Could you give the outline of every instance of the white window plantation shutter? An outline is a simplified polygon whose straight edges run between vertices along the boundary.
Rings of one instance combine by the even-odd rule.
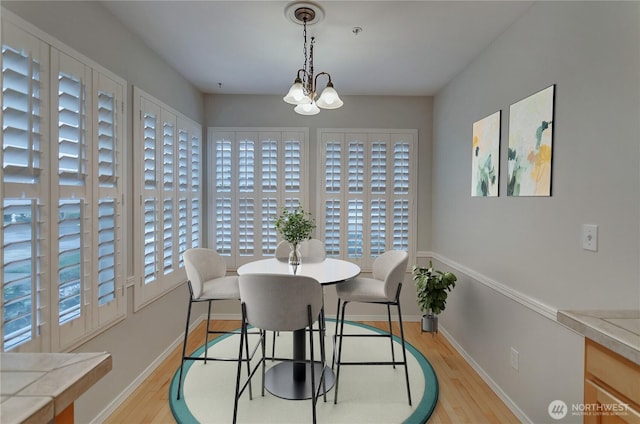
[[[261,202],[261,210],[260,214],[261,228],[261,252],[265,255],[273,255],[278,244],[277,233],[274,228],[275,222],[275,218],[278,214],[278,200],[277,195],[279,186],[278,182],[279,178],[278,173],[278,140],[271,138],[261,139],[261,190],[264,196]]]
[[[57,297],[58,327],[53,332],[53,345],[57,349],[67,346],[85,335],[91,327],[92,300],[91,296],[93,285],[91,269],[92,259],[91,233],[92,227],[92,181],[89,177],[89,171],[87,141],[87,92],[91,93],[91,69],[79,60],[57,50],[52,50],[52,70],[56,72],[57,108],[54,114],[57,133],[57,146],[54,162],[58,171],[53,180],[54,187],[52,191],[57,197],[57,241]]]
[[[211,238],[218,253],[227,257],[229,266],[234,267],[258,257],[272,256],[279,240],[273,223],[282,207],[295,208],[303,204],[305,193],[304,161],[306,136],[305,132],[296,130],[260,129],[210,128],[211,159],[215,184],[210,206],[215,212],[210,220]]]
[[[379,137],[374,137],[371,146],[371,158],[370,162],[371,176],[370,213],[370,232],[369,230],[370,244],[369,255],[372,257],[377,257],[386,251],[387,211],[387,155],[388,137]]]
[[[58,78],[58,150],[59,184],[64,185],[84,185],[86,173],[86,88],[80,77],[60,71]]]
[[[201,132],[201,128],[199,127],[192,129],[191,142],[191,193],[190,197],[191,205],[191,247],[195,248],[201,246],[200,240],[201,216],[201,208],[200,204],[201,190],[200,182],[201,174],[201,138],[200,134],[194,134],[197,132]]]
[[[182,128],[178,128],[178,162],[177,166],[178,170],[178,228],[178,244],[179,266],[183,268],[183,254],[188,247],[188,216],[189,212],[188,207],[188,193],[189,189],[188,174],[189,136],[187,129]]]
[[[84,205],[82,200],[70,199],[60,199],[58,211],[59,215],[58,254],[58,265],[59,323],[62,324],[81,317],[82,293],[83,259],[84,246],[82,229],[84,220]]]
[[[160,214],[159,208],[160,196],[159,177],[161,168],[158,159],[162,151],[160,147],[161,139],[160,108],[144,98],[141,105],[143,148],[143,229],[143,282],[146,286],[156,281],[160,274],[160,228],[159,224]]]
[[[95,251],[94,256],[96,260],[94,266],[97,277],[97,292],[93,297],[97,303],[97,309],[94,313],[94,323],[98,326],[109,322],[124,314],[125,303],[123,291],[118,291],[124,286],[124,274],[121,203],[123,186],[122,171],[123,129],[120,120],[124,121],[122,111],[119,107],[123,103],[124,89],[123,85],[94,70],[94,112],[95,132],[97,144],[94,148],[96,165],[94,173],[97,184],[98,199],[94,217],[97,221],[97,239],[92,237],[91,244]]]
[[[414,233],[415,219],[412,212],[415,189],[411,184],[414,159],[412,153],[415,143],[415,130],[392,131],[362,130],[353,133],[328,129],[319,131],[320,151],[323,162],[321,179],[320,228],[323,233],[327,255],[347,258],[357,263],[364,269],[369,269],[375,257],[390,249],[406,250],[413,254],[415,245],[410,236]]]
[[[2,300],[3,308],[3,350],[8,351],[23,343],[33,340],[37,335],[40,320],[38,307],[39,293],[41,286],[41,258],[39,254],[39,247],[41,236],[38,224],[40,220],[39,212],[40,208],[35,200],[27,200],[5,199],[3,203],[3,252],[2,263],[3,273],[2,278],[4,295]]]
[[[1,180],[0,199],[1,215],[3,219],[0,245],[2,249],[0,281],[2,288],[2,350],[6,351],[23,348],[37,351],[41,349],[40,325],[47,318],[42,316],[42,308],[46,307],[43,295],[43,284],[50,279],[48,274],[43,275],[43,258],[49,254],[49,247],[42,241],[49,237],[49,226],[42,219],[43,204],[48,203],[47,178],[43,178],[43,167],[47,161],[48,146],[42,144],[43,137],[48,135],[48,110],[42,108],[48,101],[48,46],[16,26],[3,20],[2,37],[2,146],[0,153],[2,168],[0,172]]]
[[[117,150],[115,129],[116,101],[114,93],[102,91],[98,91],[97,95],[98,99],[98,114],[97,118],[98,138],[98,179],[100,187],[115,187],[117,175],[116,170],[116,154]]]
[[[3,182],[38,183],[41,169],[40,158],[41,129],[40,70],[40,63],[27,52],[15,49],[3,43],[2,48],[2,84],[3,102],[2,106],[3,144]]]
[[[237,156],[238,187],[239,193],[237,204],[237,248],[240,256],[253,256],[254,252],[254,226],[253,228],[254,216],[255,176],[255,139],[243,138],[239,140]]]
[[[410,148],[409,143],[402,141],[396,141],[394,145],[393,167],[394,171],[393,176],[393,190],[394,194],[393,211],[393,248],[399,250],[409,250],[409,238],[410,230],[409,225],[410,219],[409,205],[410,155]]]

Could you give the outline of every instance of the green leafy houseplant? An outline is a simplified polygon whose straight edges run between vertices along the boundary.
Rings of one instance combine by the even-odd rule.
[[[299,207],[293,210],[289,210],[283,207],[281,213],[275,220],[275,228],[281,235],[283,239],[291,244],[291,252],[289,258],[289,264],[295,266],[300,265],[300,255],[298,251],[298,244],[303,241],[309,239],[312,231],[315,227],[315,223],[310,213]]]
[[[443,272],[439,270],[434,270],[431,260],[428,268],[414,266],[412,270],[415,282],[417,294],[417,302],[422,312],[427,315],[423,318],[423,330],[425,325],[425,317],[431,319],[435,324],[435,330],[426,329],[426,331],[437,331],[437,315],[445,309],[447,296],[455,286],[457,278],[452,272]]]
[[[275,220],[275,228],[281,235],[283,239],[293,245],[297,245],[302,241],[309,239],[312,231],[315,227],[315,222],[310,213],[299,207],[291,211],[283,207],[281,213]]]

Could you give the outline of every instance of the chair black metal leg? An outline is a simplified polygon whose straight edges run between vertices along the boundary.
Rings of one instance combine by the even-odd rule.
[[[334,404],[337,404],[338,390],[339,386],[340,368],[342,347],[343,337],[344,323],[345,309],[348,302],[344,302],[342,305],[341,317],[339,322],[335,323],[340,325],[340,331],[336,333],[336,336],[338,341],[337,366],[335,377],[335,383]]]
[[[336,314],[335,327],[333,339],[334,339],[334,345],[332,357],[332,363],[331,368],[333,371],[336,360],[337,343],[337,339],[339,319],[341,300],[338,296]]]
[[[237,365],[236,382],[235,397],[234,401],[233,422],[235,424],[237,420],[237,416],[240,386],[241,375],[242,361],[242,354],[245,340],[246,332],[246,324],[244,316],[244,304],[243,307],[243,317],[242,319],[240,343],[238,356],[239,360]],[[249,361],[249,357],[247,355],[247,362]]]
[[[320,344],[321,354],[322,372],[321,377],[322,375],[322,381],[323,397],[325,403],[326,401],[326,378],[325,380],[324,375],[326,364],[326,345],[325,341],[326,333],[326,323],[320,328]],[[324,306],[321,312],[324,320]]]
[[[407,390],[409,405],[411,406],[412,403],[411,398],[408,369],[405,340],[403,326],[402,315],[401,310],[400,303],[399,300],[396,304],[398,310],[399,324],[400,328],[402,345],[404,365],[405,367],[405,374],[406,380]]]
[[[393,344],[393,331],[391,317],[390,306],[391,305],[387,304],[388,319],[389,331],[389,336],[391,352],[392,357],[393,367],[395,370],[395,356]]]
[[[261,341],[262,347],[261,345],[262,355],[262,367],[261,371],[262,375],[262,396],[265,396],[265,382],[266,362],[265,358],[266,350],[266,331],[264,330],[259,330]],[[274,343],[275,341],[275,337],[276,333],[274,331]]]
[[[179,376],[179,380],[177,394],[177,398],[179,401],[180,397],[181,388],[182,384],[183,370],[186,353],[187,342],[189,329],[189,325],[191,312],[192,300],[190,296],[187,317],[186,321],[184,339],[183,344],[181,364]]]
[[[308,309],[309,337],[308,335],[310,351],[310,369],[311,379],[312,413],[312,420],[313,424],[316,424],[316,413],[317,391],[315,381],[315,366],[314,361],[315,357],[314,346],[313,323],[312,312],[311,307],[309,304]]]
[[[276,331],[273,332],[272,349],[272,353],[271,358],[272,356],[272,361],[274,360],[275,356],[275,351],[276,335]]]
[[[204,361],[205,365],[207,363],[208,351],[208,338],[210,331],[210,322],[211,310],[212,302],[210,299],[208,302],[208,307],[207,322],[206,326],[205,343],[205,348]]]
[[[245,331],[243,335],[241,331],[241,338],[244,337],[245,346],[246,354],[247,375],[249,379],[249,393],[250,399],[253,399],[251,380],[250,378],[251,374],[250,355],[250,351],[248,337],[248,331]],[[239,356],[238,360],[240,364],[243,361],[241,356]]]

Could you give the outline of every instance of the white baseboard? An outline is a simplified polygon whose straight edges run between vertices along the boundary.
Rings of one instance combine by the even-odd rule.
[[[438,332],[443,334],[443,335],[456,350],[467,362],[482,379],[516,416],[522,423],[528,423],[533,424],[533,422],[501,388],[482,368],[440,324]]]

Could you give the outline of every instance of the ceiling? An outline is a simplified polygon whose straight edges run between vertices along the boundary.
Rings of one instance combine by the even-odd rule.
[[[329,72],[337,91],[342,95],[433,95],[462,70],[530,7],[532,1],[322,1],[318,2],[324,13],[324,19],[308,28],[308,37],[315,36],[314,57],[315,72]],[[123,24],[188,80],[205,93],[258,94],[285,94],[304,62],[302,28],[288,19],[285,13],[289,1],[105,1],[101,3]],[[356,25],[364,30],[358,36],[352,32]]]

